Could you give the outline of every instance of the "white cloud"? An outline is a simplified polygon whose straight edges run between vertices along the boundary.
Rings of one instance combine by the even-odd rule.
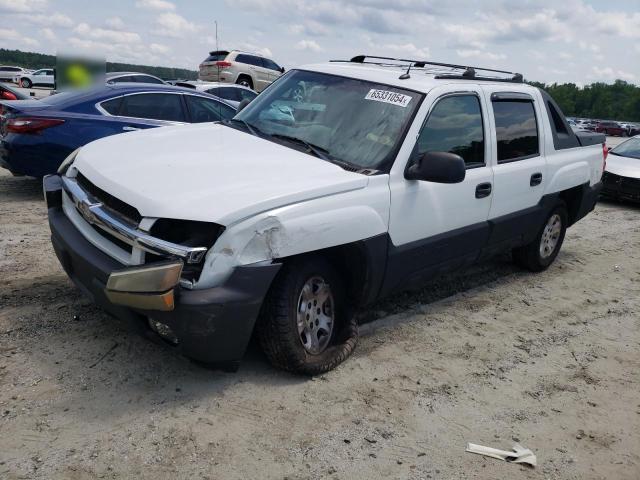
[[[462,58],[471,58],[482,59],[492,61],[503,60],[508,57],[504,54],[499,54],[481,50],[477,49],[457,49],[456,54]]]
[[[57,40],[57,36],[53,30],[49,28],[42,28],[40,31],[42,37],[49,41],[53,41]]]
[[[316,42],[312,40],[301,40],[294,46],[298,50],[306,50],[314,52],[319,52],[323,51],[322,47]]]
[[[608,67],[600,68],[595,65],[592,69],[593,74],[589,75],[589,78],[600,80],[613,80],[620,79],[628,81],[633,81],[637,79],[636,75],[632,73]]]
[[[138,43],[142,41],[139,33],[91,27],[88,23],[79,23],[73,31],[87,38],[98,40],[103,40],[115,43]]]
[[[271,58],[274,56],[270,48],[262,46],[263,47],[250,43],[241,43],[239,46],[240,49],[250,52],[256,53],[263,56]]]
[[[188,34],[192,34],[198,32],[203,27],[189,21],[180,15],[172,12],[167,12],[159,15],[156,20],[157,27],[154,33],[161,35],[173,37],[182,37]]]
[[[105,19],[105,24],[109,27],[114,30],[123,30],[125,27],[124,21],[120,17],[116,16]]]
[[[412,43],[408,43],[404,44],[382,44],[378,47],[385,51],[392,52],[392,54],[397,54],[409,56],[413,56],[415,60],[423,60],[431,58],[430,51],[428,47],[419,48]]]
[[[40,11],[46,6],[47,2],[46,0],[0,0],[0,12],[23,13],[28,13]]]
[[[166,54],[171,50],[168,46],[156,43],[149,44],[149,48],[152,52],[160,54]]]
[[[20,33],[14,29],[8,29],[0,28],[0,41],[4,41],[11,42],[12,46],[16,46],[31,47],[40,45],[38,41],[28,36],[24,36]]]
[[[171,2],[164,0],[139,0],[135,3],[136,7],[151,10],[164,10],[171,11],[175,10],[175,5]]]
[[[57,12],[45,14],[36,14],[20,16],[21,19],[30,24],[46,27],[59,28],[69,28],[73,26],[74,22],[68,15]]]

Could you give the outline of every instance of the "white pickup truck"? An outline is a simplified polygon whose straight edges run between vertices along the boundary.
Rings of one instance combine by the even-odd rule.
[[[390,293],[415,286],[437,274],[473,263],[503,250],[512,250],[515,262],[532,271],[542,271],[555,261],[567,228],[591,211],[596,203],[606,156],[602,134],[574,134],[555,102],[544,92],[523,83],[520,74],[429,62],[359,56],[351,59],[293,69],[279,79],[229,122],[186,125],[128,133],[95,141],[70,155],[57,175],[44,178],[53,247],[70,278],[108,312],[151,337],[162,339],[197,361],[235,369],[255,331],[268,359],[276,366],[295,372],[317,374],[332,369],[350,355],[358,342],[354,310]]]

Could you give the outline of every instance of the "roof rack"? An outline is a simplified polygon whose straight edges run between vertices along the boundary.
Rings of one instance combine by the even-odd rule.
[[[409,78],[409,73],[412,68],[418,68],[425,69],[427,66],[442,67],[449,69],[444,71],[440,70],[432,71],[428,73],[434,73],[436,79],[486,80],[495,81],[519,83],[523,83],[523,75],[519,73],[501,70],[437,62],[377,56],[365,55],[357,55],[348,60],[330,60],[334,62],[369,64],[385,66],[403,66],[396,63],[388,63],[389,61],[407,63],[407,72],[399,78],[404,79]],[[509,77],[481,76],[476,75],[476,71],[504,74]],[[370,59],[374,61],[366,61]]]

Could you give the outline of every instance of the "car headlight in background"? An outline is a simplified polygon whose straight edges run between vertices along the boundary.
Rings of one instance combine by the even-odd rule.
[[[72,165],[75,160],[80,148],[78,148],[68,155],[58,168],[57,172],[59,175],[63,175],[67,172],[68,168]]]

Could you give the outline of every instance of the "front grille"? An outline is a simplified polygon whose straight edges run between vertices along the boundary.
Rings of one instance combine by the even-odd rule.
[[[142,218],[138,210],[101,189],[88,180],[85,176],[78,172],[76,179],[77,182],[82,189],[104,205],[106,207],[120,216],[125,220],[134,225],[138,225]]]

